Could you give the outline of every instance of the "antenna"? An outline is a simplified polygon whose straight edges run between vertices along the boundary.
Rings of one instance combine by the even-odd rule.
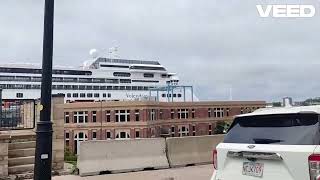
[[[119,54],[118,56],[118,51],[119,47],[117,46],[116,46],[109,48],[109,51],[108,52],[110,57],[113,58],[120,58]]]
[[[232,87],[230,87],[229,90],[229,100],[232,101],[233,99],[232,91]]]

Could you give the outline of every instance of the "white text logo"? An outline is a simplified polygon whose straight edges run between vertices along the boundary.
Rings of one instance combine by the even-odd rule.
[[[261,5],[256,5],[260,17],[274,17],[278,18],[283,17],[313,17],[315,14],[315,7],[312,5],[266,5],[266,7],[264,7]]]

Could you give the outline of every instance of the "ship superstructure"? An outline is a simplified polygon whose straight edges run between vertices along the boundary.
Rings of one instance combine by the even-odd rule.
[[[87,61],[80,68],[60,67],[53,67],[52,88],[52,94],[64,94],[66,102],[81,101],[136,100],[148,100],[153,99],[159,101],[190,101],[197,100],[193,93],[192,89],[183,87],[179,85],[179,77],[174,73],[169,73],[166,68],[157,61],[131,60],[126,59],[97,57],[95,59]],[[7,65],[0,65],[0,87],[2,90],[2,99],[36,99],[40,98],[41,76],[42,71],[40,66],[24,64],[24,65],[11,64]]]

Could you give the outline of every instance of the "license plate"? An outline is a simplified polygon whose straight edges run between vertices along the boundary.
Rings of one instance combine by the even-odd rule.
[[[243,165],[243,169],[242,174],[244,175],[258,177],[262,177],[263,175],[263,170],[264,166],[263,163],[249,162],[244,162]]]

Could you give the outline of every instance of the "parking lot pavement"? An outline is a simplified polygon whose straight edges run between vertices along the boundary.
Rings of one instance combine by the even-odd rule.
[[[201,166],[196,166],[177,168],[168,169],[160,170],[147,171],[135,172],[115,174],[101,175],[97,176],[93,176],[83,177],[71,175],[65,176],[58,176],[53,178],[53,180],[106,180],[104,179],[113,180],[127,180],[125,179],[132,180],[210,180],[213,170],[213,166],[211,165],[203,165]]]

